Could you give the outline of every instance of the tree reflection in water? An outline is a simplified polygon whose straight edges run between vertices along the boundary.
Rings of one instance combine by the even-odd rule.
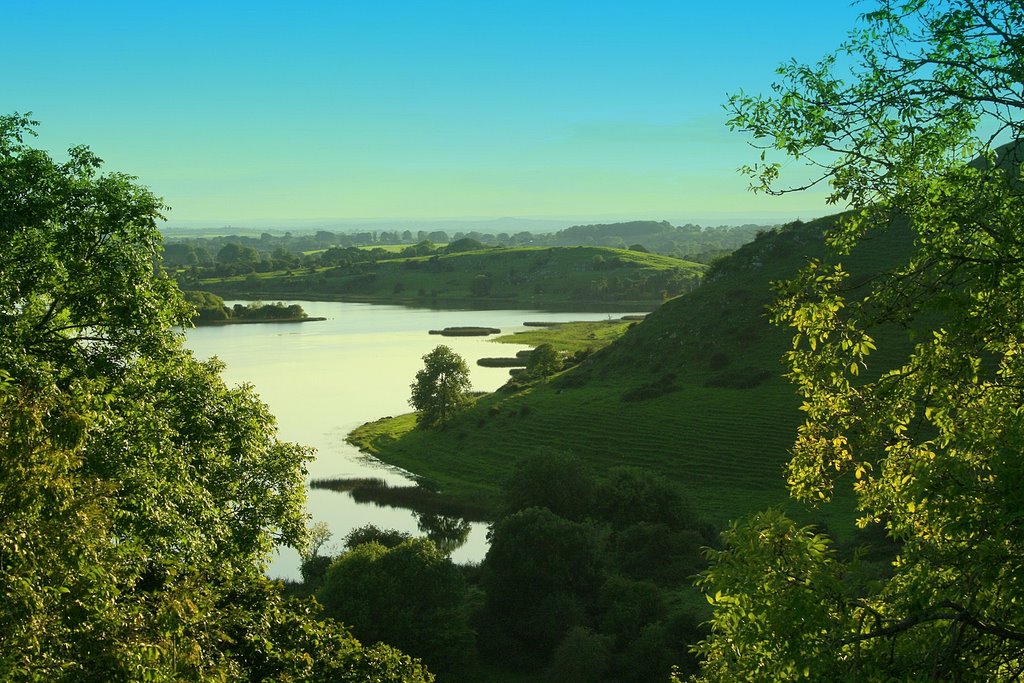
[[[427,513],[418,513],[417,518],[418,529],[444,553],[450,554],[466,543],[471,529],[471,524],[467,521],[458,517]]]

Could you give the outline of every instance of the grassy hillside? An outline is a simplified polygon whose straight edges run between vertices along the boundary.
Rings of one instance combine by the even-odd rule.
[[[452,254],[393,259],[328,268],[307,269],[202,280],[198,287],[228,298],[256,297],[269,299],[316,298],[418,304],[463,303],[483,306],[548,307],[599,303],[653,308],[667,298],[695,288],[706,266],[670,257],[627,250],[597,247],[548,248],[528,247],[520,248],[492,248]]]
[[[477,501],[492,500],[517,457],[543,449],[573,451],[600,471],[615,465],[632,465],[654,470],[681,484],[707,517],[720,521],[787,501],[783,470],[800,416],[795,390],[782,376],[780,359],[792,339],[789,331],[771,327],[764,312],[772,299],[770,282],[792,276],[809,255],[822,254],[822,230],[833,218],[769,231],[715,266],[700,289],[666,303],[616,341],[579,366],[551,380],[514,393],[498,393],[482,398],[448,428],[440,431],[412,430],[383,421],[354,435],[384,460],[422,475],[441,488]],[[910,245],[908,231],[894,228],[877,234],[846,267],[856,274],[855,283],[893,264]],[[903,343],[901,333],[893,332],[879,344],[881,353]],[[849,515],[852,503],[830,507],[828,515]],[[815,520],[816,512],[795,510],[796,515]],[[875,364],[884,365],[886,357],[879,355]]]

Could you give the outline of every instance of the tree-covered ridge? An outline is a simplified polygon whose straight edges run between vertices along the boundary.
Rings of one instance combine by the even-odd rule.
[[[273,418],[249,387],[226,387],[217,362],[198,362],[183,347],[179,330],[191,312],[173,281],[158,268],[160,200],[128,175],[101,173],[101,161],[84,146],[70,149],[68,162],[58,162],[26,143],[35,126],[26,116],[0,116],[0,459],[0,677],[4,680],[200,680],[285,679],[421,681],[432,679],[416,662],[385,646],[364,648],[336,623],[318,621],[314,605],[285,600],[263,574],[272,543],[301,546],[305,538],[304,483],[307,449],[278,440]]]
[[[430,255],[402,256],[385,252],[375,255],[357,248],[322,253],[322,260],[334,264],[328,267],[202,278],[191,271],[178,272],[184,286],[209,290],[226,297],[283,298],[337,298],[349,300],[427,305],[440,303],[514,306],[518,307],[564,305],[568,303],[604,304],[621,302],[650,308],[668,298],[691,291],[698,285],[704,265],[640,251],[599,247],[485,247]]]

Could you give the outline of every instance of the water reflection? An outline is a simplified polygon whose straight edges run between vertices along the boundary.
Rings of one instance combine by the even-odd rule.
[[[448,555],[464,545],[468,539],[472,527],[469,521],[456,517],[427,513],[418,514],[417,521],[418,529],[443,552]]]

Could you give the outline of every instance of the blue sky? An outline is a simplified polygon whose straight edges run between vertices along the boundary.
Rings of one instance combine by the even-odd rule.
[[[767,92],[776,66],[791,57],[810,62],[835,49],[864,8],[831,1],[763,2],[460,2],[356,1],[314,2],[21,2],[5,8],[0,113],[31,111],[40,122],[38,144],[58,155],[71,144],[85,143],[107,161],[107,169],[133,173],[171,205],[170,222],[217,225],[334,219],[536,217],[732,222],[812,217],[830,212],[820,192],[776,198],[753,195],[735,168],[756,157],[741,135],[727,131],[722,105],[731,91]]]

